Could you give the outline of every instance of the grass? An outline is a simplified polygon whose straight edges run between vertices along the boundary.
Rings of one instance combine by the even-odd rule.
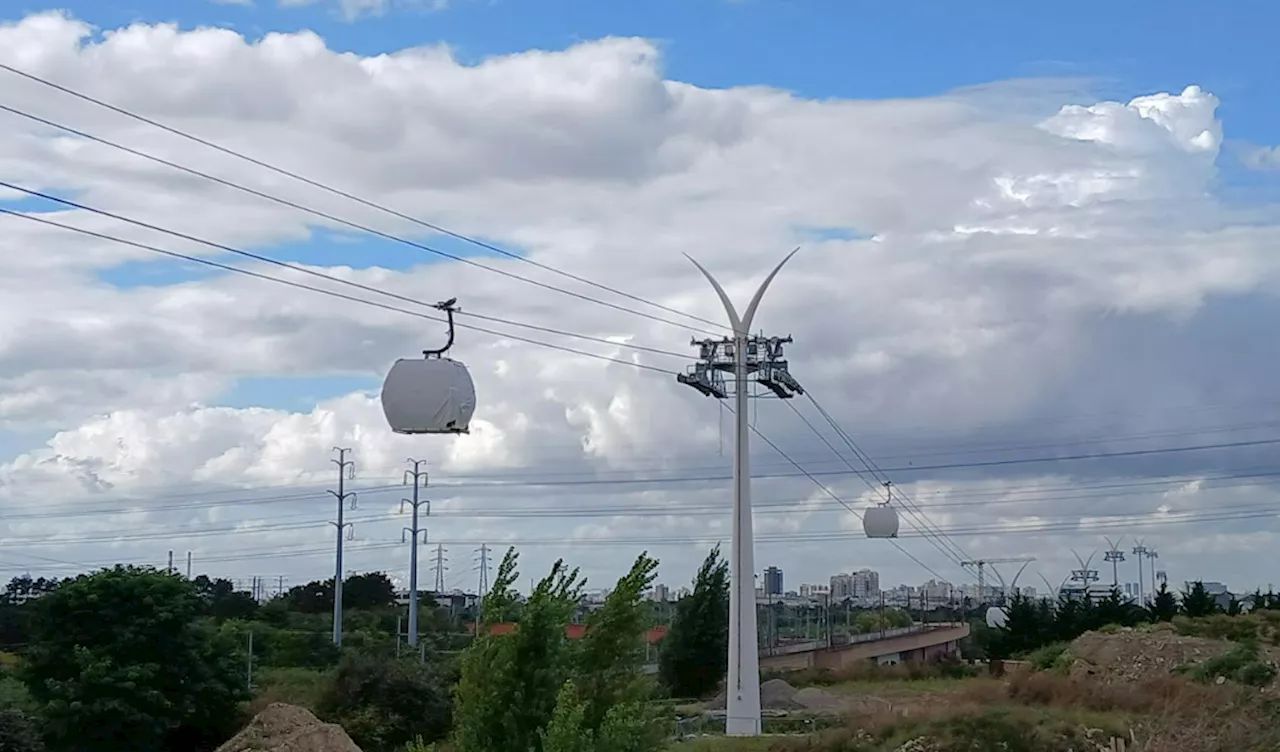
[[[1268,686],[1276,677],[1276,669],[1264,661],[1259,646],[1252,641],[1239,643],[1228,652],[1199,664],[1179,668],[1178,673],[1188,676],[1198,682],[1203,683],[1215,682],[1218,677],[1247,686],[1258,687]]]
[[[892,678],[893,671],[862,669],[860,677],[829,685],[832,690],[853,687],[877,688],[879,696],[894,696],[894,705],[850,717],[839,727],[805,735],[737,739],[713,738],[679,743],[671,747],[672,752],[982,752],[1075,752],[1105,748],[1113,736],[1137,740],[1128,748],[1149,752],[1272,752],[1280,749],[1280,701],[1256,689],[1232,683],[1221,685],[1196,683],[1187,677],[1169,676],[1136,683],[1104,683],[1092,677],[1072,676],[1053,671],[1015,673],[1004,679]],[[1238,671],[1253,664],[1243,652],[1223,666]]]
[[[1065,673],[1070,670],[1071,659],[1068,652],[1070,644],[1066,642],[1059,642],[1038,649],[1028,654],[1025,659],[1035,671],[1054,671]]]
[[[248,711],[251,715],[261,711],[269,704],[281,702],[304,707],[314,712],[321,692],[327,681],[329,672],[324,670],[300,668],[264,668],[255,673],[254,682],[256,690],[254,699],[250,703]]]

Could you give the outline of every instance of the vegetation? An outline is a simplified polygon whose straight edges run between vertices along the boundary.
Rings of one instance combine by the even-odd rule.
[[[118,747],[125,738],[131,750],[150,752],[203,745],[226,737],[238,719],[237,706],[249,696],[235,648],[200,618],[203,605],[192,583],[178,576],[145,569],[119,566],[62,584],[37,601],[24,668],[26,684],[38,708],[50,746],[58,750],[91,752]]]
[[[709,554],[698,571],[691,594],[679,602],[660,660],[660,676],[668,689],[675,697],[700,698],[716,692],[727,671],[729,600],[729,576],[728,563],[722,559],[718,545]]]
[[[344,648],[331,643],[332,579],[298,585],[262,602],[221,579],[185,577],[149,568],[117,567],[65,580],[15,578],[0,594],[0,752],[209,752],[270,701],[298,704],[343,727],[366,752],[655,752],[670,749],[678,699],[714,695],[725,676],[729,571],[718,550],[711,550],[695,576],[691,593],[677,604],[660,651],[657,677],[646,674],[646,641],[657,609],[645,598],[657,563],[643,554],[598,607],[583,606],[584,578],[559,561],[525,599],[517,595],[518,557],[509,551],[482,606],[467,601],[422,599],[420,649],[410,650],[396,631],[404,617],[390,580],[382,573],[355,574],[344,583]],[[847,728],[837,719],[798,715],[772,729],[805,736],[801,747],[782,737],[723,749],[794,750],[1004,749],[1042,752],[1085,748],[1102,731],[1140,729],[1167,746],[1143,746],[1143,751],[1273,748],[1248,745],[1279,727],[1267,693],[1231,694],[1272,684],[1277,673],[1263,646],[1280,644],[1280,596],[1258,593],[1225,605],[1194,584],[1179,596],[1162,588],[1148,609],[1118,598],[1050,603],[1014,598],[1005,629],[977,630],[973,641],[992,655],[1025,657],[1039,672],[996,681],[959,662],[909,663],[891,667],[854,666],[837,673],[799,672],[785,677],[794,684],[822,684],[824,691],[929,698],[909,714],[872,712]],[[1237,648],[1181,671],[1180,684],[1122,688],[1083,685],[1070,671],[1069,642],[1085,630],[1112,631],[1129,627],[1234,641]],[[1249,722],[1205,727],[1237,746],[1189,747],[1186,735],[1159,722],[1175,708],[1197,719],[1225,702]],[[843,614],[845,630],[870,632],[911,623],[905,611],[886,609]],[[919,738],[934,746],[910,747]]]
[[[465,652],[455,698],[454,745],[466,752],[507,752],[514,749],[535,752],[573,752],[608,748],[620,752],[646,752],[659,749],[665,736],[646,703],[654,689],[642,674],[643,640],[649,624],[643,594],[652,581],[657,562],[643,554],[611,592],[602,608],[590,614],[583,639],[575,644],[565,636],[584,584],[577,571],[558,561],[519,610],[518,630],[499,635],[490,628],[516,609],[517,554],[510,550],[503,560],[485,604],[481,627],[484,631]]]
[[[1143,607],[1125,600],[1116,589],[1101,599],[1063,597],[1055,603],[1048,600],[1014,596],[1006,607],[1007,619],[1005,626],[988,634],[984,647],[989,658],[998,659],[1030,656],[1047,647],[1069,642],[1087,631],[1104,631],[1147,624],[1171,623],[1181,634],[1238,640],[1261,639],[1276,642],[1280,636],[1280,595],[1257,593],[1250,598],[1254,619],[1239,616],[1243,604],[1234,609],[1237,615],[1227,615],[1231,608],[1223,608],[1205,589],[1203,583],[1195,582],[1178,598],[1163,583],[1150,606]]]

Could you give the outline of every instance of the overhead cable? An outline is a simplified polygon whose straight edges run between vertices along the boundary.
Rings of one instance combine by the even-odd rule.
[[[16,115],[190,174],[333,222],[430,253],[581,300],[663,323],[710,334],[718,333],[667,319],[542,282],[373,228],[179,164],[12,107],[0,105],[0,109]],[[556,274],[656,308],[723,329],[724,325],[678,310],[585,278],[411,216],[222,146],[7,65],[0,62],[0,68],[147,124],[317,188],[451,237]]]

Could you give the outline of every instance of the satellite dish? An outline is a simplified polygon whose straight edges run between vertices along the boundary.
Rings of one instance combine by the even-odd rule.
[[[985,619],[988,627],[995,628],[1003,628],[1006,626],[1008,619],[1007,611],[1001,607],[988,607]]]
[[[399,359],[393,364],[383,384],[381,400],[385,417],[393,432],[407,435],[430,434],[469,434],[469,424],[477,404],[474,383],[465,364],[443,356],[454,343],[454,326],[455,298],[436,305],[438,309],[445,311],[448,317],[449,337],[445,346],[437,350],[425,350],[421,359]]]
[[[873,506],[865,510],[862,520],[865,534],[869,538],[875,539],[896,538],[899,530],[899,519],[896,508],[887,504]]]

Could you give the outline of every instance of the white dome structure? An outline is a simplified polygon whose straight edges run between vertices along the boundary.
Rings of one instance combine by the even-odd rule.
[[[986,626],[993,628],[1003,628],[1007,625],[1008,616],[1007,612],[1003,607],[988,607],[985,618]]]
[[[385,380],[381,394],[381,400],[385,416],[392,430],[399,434],[469,434],[469,424],[477,404],[474,383],[466,366],[458,361],[443,357],[429,358],[401,359],[394,363]]]
[[[896,538],[899,530],[899,518],[895,507],[886,504],[873,506],[865,510],[862,519],[864,531],[867,537],[875,539]]]

